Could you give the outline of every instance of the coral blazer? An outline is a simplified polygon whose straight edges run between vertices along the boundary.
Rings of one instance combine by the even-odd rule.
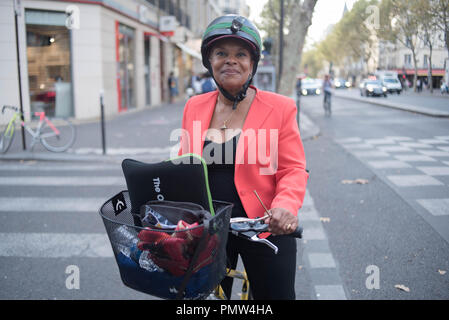
[[[257,91],[246,118],[238,141],[235,159],[235,170],[234,183],[248,218],[262,217],[265,213],[254,192],[256,190],[267,208],[281,207],[296,215],[302,205],[306,190],[308,176],[304,151],[296,119],[297,110],[294,100],[278,94],[257,90],[254,86],[250,86]],[[186,104],[183,117],[179,155],[190,153],[194,153],[202,156],[205,137],[211,121],[218,95],[218,90],[208,93],[192,97]]]

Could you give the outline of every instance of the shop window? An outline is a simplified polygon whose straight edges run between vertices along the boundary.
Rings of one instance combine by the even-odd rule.
[[[118,78],[119,106],[119,112],[130,108],[135,108],[135,44],[135,30],[117,22],[117,46]]]
[[[73,116],[72,80],[71,65],[70,30],[65,27],[65,21],[66,17],[65,13],[30,10],[26,10],[25,16],[26,24],[26,34],[28,74],[31,116],[36,112],[43,111],[49,116],[62,117],[69,117]]]

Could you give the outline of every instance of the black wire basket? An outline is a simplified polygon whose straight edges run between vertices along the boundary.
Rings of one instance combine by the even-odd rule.
[[[181,203],[159,201],[149,202],[150,207],[171,217],[173,228],[169,229],[162,229],[146,224],[142,224],[142,216],[131,212],[131,205],[128,191],[122,191],[104,203],[99,211],[105,226],[119,269],[122,281],[125,285],[135,290],[165,299],[205,299],[221,281],[226,276],[226,245],[228,236],[229,222],[232,210],[232,203],[213,201],[215,215],[211,216],[208,211],[194,210],[195,203],[188,206]]]

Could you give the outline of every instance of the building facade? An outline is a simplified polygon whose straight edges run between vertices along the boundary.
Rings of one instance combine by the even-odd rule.
[[[24,0],[0,0],[0,67],[3,71],[0,80],[2,105],[19,105],[21,96],[25,119],[29,120],[36,111],[45,111],[49,116],[70,117],[77,119],[91,119],[100,116],[100,95],[103,99],[106,115],[116,114],[124,111],[161,105],[169,100],[168,75],[172,71],[177,79],[179,94],[183,94],[191,73],[202,72],[201,57],[197,43],[202,31],[213,18],[222,14],[215,0]]]
[[[413,58],[411,50],[402,44],[398,43],[394,44],[386,42],[379,42],[379,54],[378,69],[396,71],[402,81],[408,80],[412,85],[415,72]],[[439,88],[442,80],[444,80],[446,61],[449,58],[447,49],[443,41],[444,37],[440,34],[435,34],[431,59],[432,75],[432,82],[433,88]],[[416,38],[417,77],[425,83],[428,84],[428,77],[430,69],[430,50],[420,38]]]

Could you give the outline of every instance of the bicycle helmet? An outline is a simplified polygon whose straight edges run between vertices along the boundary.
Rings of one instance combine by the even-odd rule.
[[[238,103],[246,97],[246,92],[257,70],[257,66],[260,59],[261,45],[262,44],[259,32],[256,26],[250,21],[247,18],[233,14],[229,14],[217,18],[210,23],[205,32],[202,39],[201,51],[203,64],[209,71],[214,79],[215,79],[211,65],[209,61],[209,54],[215,41],[225,38],[235,38],[243,40],[249,45],[254,63],[252,72],[249,76],[242,89],[236,96],[233,96],[215,81],[220,92],[229,100],[234,102],[233,109],[235,109]]]

